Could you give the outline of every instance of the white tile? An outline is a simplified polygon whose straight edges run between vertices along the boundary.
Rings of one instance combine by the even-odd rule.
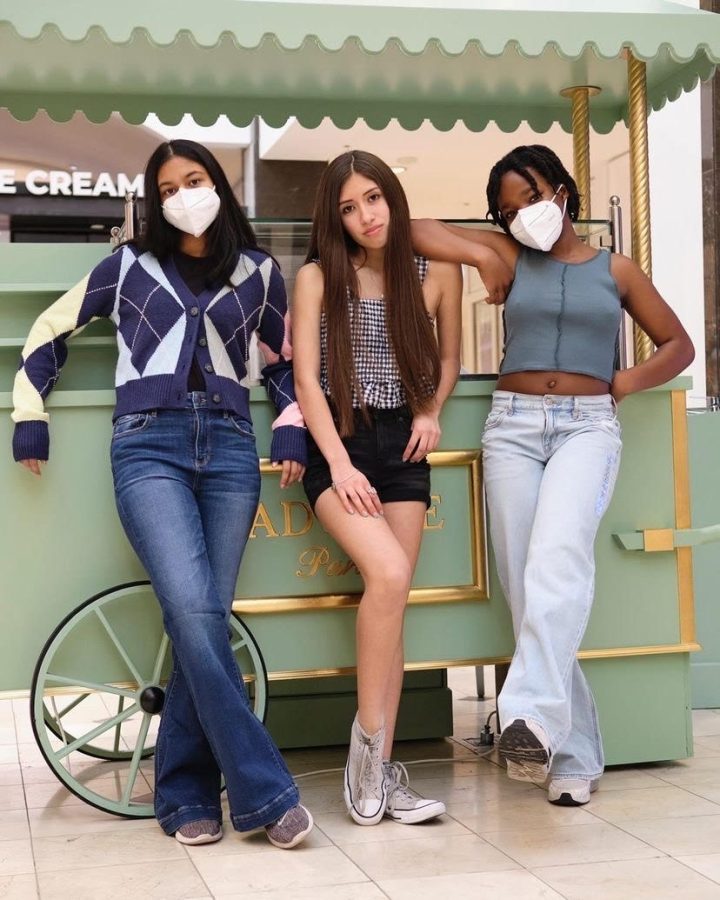
[[[10,840],[25,839],[30,838],[30,831],[28,823],[27,811],[23,808],[14,810],[4,809],[0,814],[0,841]]]
[[[477,900],[484,897],[512,898],[512,900],[562,900],[562,896],[549,887],[529,872],[519,870],[446,875],[422,878],[412,878],[381,881],[380,886],[390,900],[438,900],[438,898],[452,898],[452,900]]]
[[[4,724],[0,722],[0,745],[15,745],[17,741],[16,733],[14,723],[8,724]]]
[[[692,722],[693,734],[695,737],[712,735],[720,735],[720,716],[715,710],[692,710]]]
[[[242,896],[251,892],[270,891],[284,892],[288,899],[293,898],[295,889],[368,882],[369,878],[336,847],[325,847],[316,849],[300,847],[288,851],[278,850],[269,856],[266,852],[252,852],[207,858],[196,856],[192,860],[214,897]]]
[[[54,781],[28,784],[25,785],[25,802],[28,809],[74,805],[88,805],[70,792],[55,778]]]
[[[11,745],[4,745],[0,746],[0,765],[18,762],[18,753],[16,745],[9,744]]]
[[[637,766],[607,769],[600,780],[598,794],[608,791],[617,790],[647,788],[661,788],[667,786],[665,782],[654,774],[654,768]]]
[[[12,784],[0,787],[0,810],[20,810],[25,808],[25,801],[23,788],[22,784]]]
[[[203,897],[210,898],[207,888],[193,865],[188,859],[139,863],[128,858],[123,865],[95,867],[66,872],[54,872],[40,873],[39,880],[42,900],[134,900],[141,898],[146,900],[197,900]]]
[[[349,844],[412,840],[420,838],[427,839],[435,839],[458,835],[470,835],[469,830],[448,815],[442,816],[427,822],[414,825],[404,825],[384,818],[377,826],[365,827],[357,825],[346,812],[341,813],[319,813],[316,818],[316,823],[335,845],[342,847]]]
[[[482,835],[492,832],[550,827],[596,825],[598,820],[583,808],[559,807],[549,803],[544,792],[536,791],[532,794],[498,800],[486,800],[482,803],[454,804],[448,812],[452,817],[476,833]]]
[[[33,842],[37,872],[74,870],[105,865],[135,864],[155,860],[187,859],[183,846],[172,838],[166,836],[159,828],[152,830],[133,830],[104,832],[97,834],[85,834],[35,838]]]
[[[694,735],[694,756],[720,756],[720,735],[714,735],[702,736]]]
[[[444,802],[448,811],[451,815],[455,806],[475,805],[479,815],[487,802],[512,801],[530,798],[537,799],[538,803],[546,803],[546,795],[543,790],[532,784],[511,780],[501,771],[496,774],[482,778],[475,779],[464,777],[457,777],[412,780],[412,787],[424,796],[431,796]]]
[[[527,868],[533,868],[538,866],[645,858],[659,855],[659,851],[610,824],[598,824],[579,827],[545,827],[540,829],[507,831],[483,834],[483,838]]]
[[[519,868],[515,862],[476,835],[424,838],[376,843],[351,844],[344,845],[343,850],[365,872],[376,882],[398,878],[420,878],[432,876]]]
[[[34,874],[0,876],[0,897],[4,900],[36,900],[39,896],[37,889],[36,878]]]
[[[714,853],[720,845],[720,815],[707,816],[663,818],[640,820],[624,820],[621,826],[624,830],[664,852],[674,856]]]
[[[720,787],[720,757],[694,757],[686,760],[680,760],[669,765],[654,767],[652,771],[655,776],[671,784],[682,786],[700,785]]]
[[[672,817],[683,817],[720,815],[720,805],[677,787],[668,785],[659,789],[616,790],[594,795],[588,810],[594,815],[606,821],[617,824],[629,819],[652,819]]]
[[[237,898],[237,900],[289,900],[387,900],[386,894],[381,891],[377,886],[369,882],[363,882],[338,885],[303,887],[294,886],[277,890],[224,893],[217,896]]]
[[[720,853],[709,853],[711,854],[679,856],[677,857],[678,861],[691,868],[699,872],[706,877],[711,879],[716,882],[720,883]]]
[[[621,861],[539,868],[534,870],[535,874],[554,888],[568,900],[643,900],[715,900],[720,896],[719,886],[688,869],[675,860],[666,858],[658,858],[640,861]]]
[[[23,839],[0,841],[0,877],[24,874],[32,874],[34,871],[31,841],[27,838]]]
[[[58,807],[54,806],[28,810],[30,829],[34,838],[69,835],[92,834],[109,831],[124,831],[143,829],[157,829],[157,824],[154,819],[134,819],[122,818],[96,809],[86,803]]]
[[[11,785],[18,785],[22,784],[22,778],[21,769],[19,763],[15,762],[16,763],[10,763],[0,764],[0,787],[3,787]]]

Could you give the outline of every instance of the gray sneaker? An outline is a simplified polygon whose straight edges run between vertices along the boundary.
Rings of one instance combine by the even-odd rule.
[[[344,777],[344,798],[348,811],[355,822],[362,825],[375,825],[382,819],[387,803],[387,795],[384,778],[382,757],[385,734],[384,727],[373,735],[366,734],[361,727],[356,716],[352,724],[349,752]]]
[[[440,801],[425,798],[413,790],[409,788],[409,779],[406,768],[399,762],[384,761],[383,766],[388,797],[385,816],[397,822],[404,824],[417,824],[442,815],[446,812],[445,805]]]
[[[312,816],[304,806],[298,804],[285,812],[283,816],[275,822],[265,826],[266,834],[269,840],[274,846],[284,849],[291,849],[300,843],[310,833],[314,824]]]
[[[222,827],[218,821],[209,819],[203,819],[181,825],[175,833],[175,837],[178,842],[188,845],[195,845],[213,843],[220,840],[223,836]]]
[[[596,791],[599,785],[599,779],[585,779],[555,778],[550,781],[548,788],[548,799],[550,803],[561,806],[579,806],[587,804],[590,800],[590,794]]]
[[[508,776],[512,779],[530,781],[539,784],[544,783],[548,775],[552,755],[547,735],[540,725],[533,721],[519,718],[515,718],[504,727],[501,733],[498,744],[499,755],[508,765]]]

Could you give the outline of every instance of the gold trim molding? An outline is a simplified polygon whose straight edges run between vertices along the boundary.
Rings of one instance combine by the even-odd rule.
[[[579,660],[611,659],[657,655],[670,655],[701,651],[702,647],[696,642],[674,644],[593,649],[578,652]],[[406,662],[404,667],[405,671],[428,670],[471,666],[509,664],[513,656],[507,656],[433,660]],[[351,676],[356,674],[356,667],[333,667],[302,670],[268,672],[268,680],[272,682],[278,681],[319,677]]]

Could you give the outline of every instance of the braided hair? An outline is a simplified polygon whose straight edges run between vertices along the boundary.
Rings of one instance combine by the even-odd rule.
[[[556,190],[562,184],[568,191],[567,210],[572,221],[577,221],[580,207],[580,197],[576,183],[555,153],[545,145],[524,145],[517,147],[500,159],[493,167],[490,173],[487,186],[488,218],[510,235],[510,230],[499,208],[499,199],[502,177],[508,172],[515,172],[525,179],[537,191],[538,185],[530,169],[539,174]]]

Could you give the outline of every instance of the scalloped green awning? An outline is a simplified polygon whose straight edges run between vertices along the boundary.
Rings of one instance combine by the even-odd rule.
[[[314,127],[327,115],[340,127],[350,127],[359,116],[378,129],[395,117],[405,128],[417,128],[426,118],[442,130],[461,120],[471,129],[482,130],[492,119],[505,131],[513,131],[524,119],[541,133],[557,122],[570,131],[570,105],[558,92],[577,83],[601,86],[602,92],[591,101],[591,122],[596,131],[605,132],[626,115],[626,47],[647,63],[649,103],[655,110],[711,76],[720,58],[720,16],[662,0],[506,0],[451,0],[445,3],[428,0],[371,0],[366,6],[267,0],[204,0],[192,4],[166,0],[58,0],[54,3],[0,0],[0,102],[18,119],[30,119],[40,108],[62,122],[79,110],[96,123],[117,111],[129,122],[141,123],[150,111],[172,125],[187,111],[201,124],[211,124],[223,112],[237,125],[246,125],[257,114],[274,126],[295,115],[305,127]]]

